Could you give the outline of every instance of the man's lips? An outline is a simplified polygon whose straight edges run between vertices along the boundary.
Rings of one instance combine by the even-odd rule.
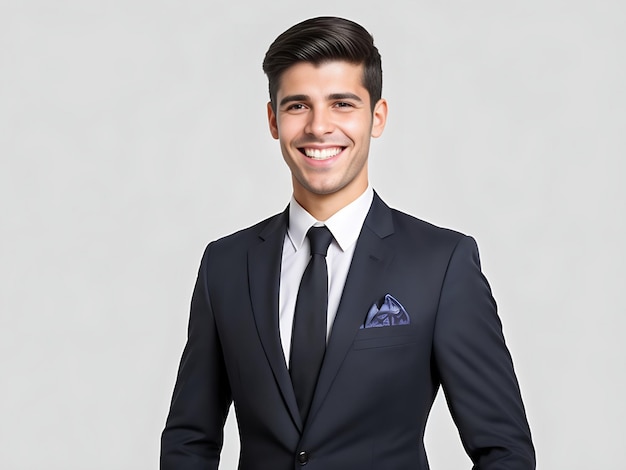
[[[314,160],[326,160],[334,157],[343,151],[344,147],[337,146],[337,147],[316,148],[310,147],[305,147],[299,148],[300,152],[304,154],[305,156]]]

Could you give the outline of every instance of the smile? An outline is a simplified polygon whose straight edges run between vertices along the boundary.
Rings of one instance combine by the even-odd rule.
[[[329,159],[337,155],[343,151],[343,147],[333,147],[331,148],[318,149],[314,148],[306,148],[300,149],[307,157],[312,159],[319,160],[324,160]]]

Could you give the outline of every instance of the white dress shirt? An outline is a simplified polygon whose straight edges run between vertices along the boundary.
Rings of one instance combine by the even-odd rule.
[[[327,252],[328,282],[329,280],[327,319],[327,337],[328,339],[335,318],[353,255],[357,240],[373,199],[373,189],[369,186],[361,196],[325,221],[318,221],[292,198],[289,207],[289,226],[284,241],[281,265],[279,300],[279,320],[280,336],[287,366],[289,362],[293,323],[296,300],[301,279],[310,258],[310,246],[306,234],[313,225],[325,225],[330,231],[334,238]]]

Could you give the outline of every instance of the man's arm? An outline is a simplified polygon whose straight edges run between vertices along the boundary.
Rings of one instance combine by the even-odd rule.
[[[434,342],[435,360],[451,414],[459,430],[464,447],[478,470],[531,470],[535,468],[535,456],[531,436],[511,358],[503,337],[501,324],[488,282],[481,272],[478,250],[475,242],[470,236],[461,239],[451,257],[442,289],[435,329]]]
[[[225,369],[221,347],[211,306],[206,278],[206,272],[211,245],[208,246],[203,257],[192,298],[187,343],[183,353],[169,413],[161,441],[161,455],[160,466],[161,470],[201,470],[212,469],[217,470],[223,441],[223,428],[231,401],[231,393]]]

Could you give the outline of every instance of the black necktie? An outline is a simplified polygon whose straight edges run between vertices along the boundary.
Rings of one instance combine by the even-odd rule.
[[[326,259],[326,254],[333,237],[327,226],[311,227],[307,234],[311,249],[311,257],[303,275],[299,289],[296,302],[292,334],[290,361],[290,373],[297,402],[303,422],[306,421],[326,346],[326,334],[328,291],[328,277]]]

